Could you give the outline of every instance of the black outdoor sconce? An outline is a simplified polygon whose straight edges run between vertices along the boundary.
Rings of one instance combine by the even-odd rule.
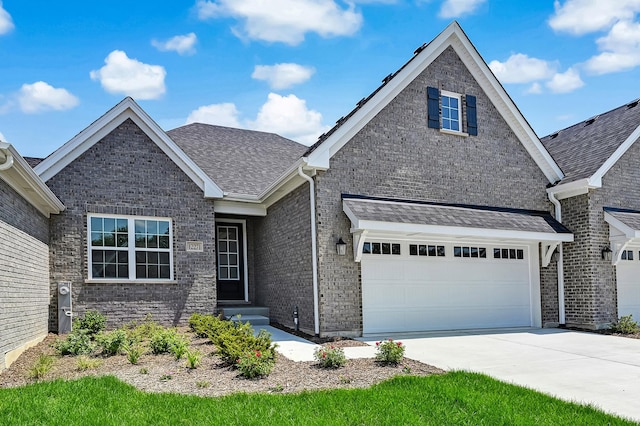
[[[346,248],[347,244],[344,242],[342,238],[340,238],[336,244],[336,250],[338,255],[342,256],[346,255]]]
[[[607,261],[611,261],[612,259],[612,252],[611,248],[607,246],[608,247],[603,248],[601,253],[602,255],[602,259]]]

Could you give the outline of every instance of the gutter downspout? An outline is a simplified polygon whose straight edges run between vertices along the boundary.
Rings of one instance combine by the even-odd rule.
[[[558,284],[559,321],[560,324],[565,324],[565,309],[564,286],[563,257],[563,245],[561,241],[558,246],[559,257],[557,262]],[[554,206],[555,218],[560,224],[562,218],[560,201],[556,198],[554,193],[548,191],[548,197]]]
[[[316,336],[318,336],[320,332],[319,327],[319,312],[318,289],[318,276],[317,253],[316,217],[315,198],[315,187],[314,180],[303,172],[302,165],[298,166],[298,174],[304,179],[309,182],[310,194],[310,208],[311,230],[312,258],[313,291],[314,317],[314,331]]]

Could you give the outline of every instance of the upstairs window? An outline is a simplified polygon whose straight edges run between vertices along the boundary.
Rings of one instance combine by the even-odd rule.
[[[427,87],[428,107],[428,127],[463,134],[477,136],[477,126],[476,97],[472,95],[462,95],[454,92],[442,91],[434,87]]]

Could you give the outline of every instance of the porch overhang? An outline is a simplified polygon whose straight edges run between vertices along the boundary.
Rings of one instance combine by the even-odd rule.
[[[605,221],[609,224],[610,246],[612,253],[612,264],[617,265],[621,259],[623,251],[630,245],[636,245],[640,244],[640,211],[625,209],[605,207],[604,212]]]
[[[536,242],[542,243],[543,266],[547,266],[558,243],[573,241],[573,234],[551,216],[548,212],[490,207],[368,197],[343,194],[343,210],[351,222],[351,231],[354,243],[354,256],[356,263],[361,260],[365,238],[386,238],[419,240],[442,239],[460,239],[518,241],[527,243]]]

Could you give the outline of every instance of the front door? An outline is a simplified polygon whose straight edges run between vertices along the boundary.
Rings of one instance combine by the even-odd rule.
[[[242,301],[246,300],[245,289],[245,278],[243,236],[243,223],[219,222],[216,225],[217,253],[217,299],[220,301]]]

